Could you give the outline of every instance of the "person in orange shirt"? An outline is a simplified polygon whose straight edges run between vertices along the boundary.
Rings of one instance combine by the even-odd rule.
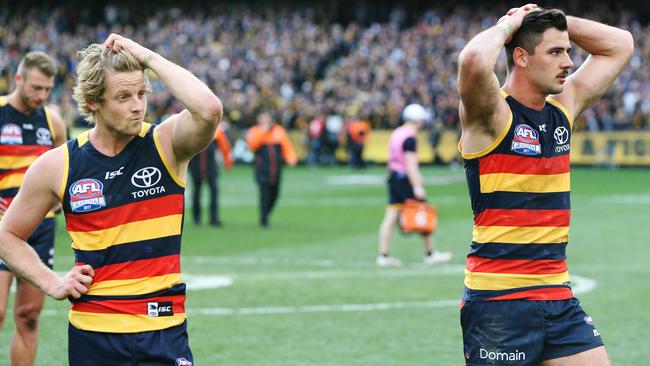
[[[365,121],[360,119],[349,121],[346,125],[349,159],[349,165],[354,168],[360,169],[365,168],[366,165],[363,159],[363,153],[364,145],[370,133],[370,125]]]
[[[219,218],[218,201],[218,165],[216,159],[216,148],[220,150],[223,158],[224,166],[228,169],[232,168],[233,164],[233,157],[230,144],[224,130],[222,121],[217,128],[214,139],[209,145],[191,160],[189,166],[192,179],[194,183],[192,193],[192,211],[194,223],[198,225],[201,224],[201,188],[204,181],[208,183],[210,194],[209,215],[210,218],[209,225],[217,227],[224,225]]]
[[[246,137],[249,148],[255,155],[255,178],[260,190],[260,225],[265,228],[269,227],[269,216],[276,202],[278,197],[281,178],[282,167],[285,163],[293,167],[297,162],[297,157],[293,146],[287,135],[285,129],[281,126],[273,123],[271,115],[267,112],[261,112],[257,118],[257,124],[249,129]]]

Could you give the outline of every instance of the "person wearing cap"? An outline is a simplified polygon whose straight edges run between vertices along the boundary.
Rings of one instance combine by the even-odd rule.
[[[401,205],[408,199],[426,200],[427,196],[423,184],[423,178],[420,172],[417,153],[416,133],[431,117],[424,107],[418,104],[409,104],[402,112],[403,125],[395,129],[391,135],[389,142],[388,168],[389,172],[388,178],[389,204],[386,208],[384,217],[379,229],[379,254],[376,261],[379,266],[401,266],[401,261],[389,255],[391,234],[399,216]],[[425,254],[424,261],[428,265],[448,261],[452,255],[448,252],[439,252],[434,250],[430,234],[422,236]]]

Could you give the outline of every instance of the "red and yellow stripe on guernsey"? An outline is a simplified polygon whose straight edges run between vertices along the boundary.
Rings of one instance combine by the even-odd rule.
[[[172,255],[149,259],[137,260],[105,266],[95,269],[95,275],[93,278],[93,282],[88,291],[88,295],[110,296],[135,295],[149,294],[163,289],[170,288],[174,285],[181,282],[180,263],[180,255]]]
[[[51,146],[31,145],[0,145],[0,169],[7,170],[25,168],[35,161],[38,157],[52,148]]]
[[[140,299],[134,300],[108,300],[73,303],[69,315],[69,319],[72,325],[80,329],[95,331],[118,333],[128,333],[163,329],[182,324],[186,317],[184,304],[185,300],[185,294],[175,296],[162,296],[144,300]],[[146,303],[155,302],[159,303],[171,301],[174,314],[169,316],[148,317]]]
[[[490,259],[469,255],[465,272],[465,286],[474,290],[491,290],[496,291],[544,285],[556,285],[565,283],[569,281],[569,277],[565,260],[522,260]],[[519,292],[517,298],[521,298],[524,295]],[[546,297],[549,295],[542,293],[538,294]]]
[[[26,172],[29,166],[41,155],[51,149],[51,146],[31,145],[0,145],[0,170],[4,170],[0,175],[0,190],[19,188],[22,184]],[[14,199],[11,197],[4,197],[8,201],[7,206]],[[54,212],[49,212],[46,217],[50,218],[54,217]]]
[[[67,229],[73,241],[72,248],[82,250],[100,250],[116,245],[171,236],[180,235],[182,227],[183,201],[183,194],[175,194],[129,204],[101,211],[79,215],[66,213]]]
[[[185,320],[184,295],[155,297],[143,299],[120,300],[110,299],[111,296],[133,296],[150,294],[161,290],[168,289],[181,282],[180,265],[180,253],[166,256],[105,265],[95,269],[95,275],[87,295],[108,297],[103,300],[74,303],[69,314],[70,323],[81,329],[94,331],[124,333],[162,329],[181,324]],[[73,248],[86,251],[106,249],[112,246],[141,241],[169,237],[179,238],[181,232],[183,205],[183,194],[173,194],[161,197],[133,203],[105,210],[77,215],[66,213],[67,228],[73,240]],[[153,302],[171,302],[174,310],[174,315],[150,317],[147,313],[147,304]]]
[[[521,288],[533,288],[528,290],[518,291],[490,299],[490,300],[523,299],[539,300],[544,299],[564,299],[572,296],[569,288],[557,286],[570,282],[565,259],[549,260],[495,259],[469,255],[465,271],[465,286],[471,290],[484,291],[506,291]],[[569,237],[570,209],[509,209],[489,208],[474,216],[473,241],[480,244],[503,243],[518,245],[567,243]],[[480,158],[479,165],[480,192],[484,194],[498,192],[541,193],[566,192],[570,191],[569,164],[569,154],[547,158],[535,158],[503,154],[493,154]]]

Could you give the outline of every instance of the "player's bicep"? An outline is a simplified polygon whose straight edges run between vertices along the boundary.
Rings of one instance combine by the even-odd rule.
[[[488,119],[496,114],[499,109],[499,103],[503,102],[500,90],[499,82],[497,76],[492,72],[486,74],[481,72],[475,72],[470,65],[461,65],[459,67],[458,88],[459,93],[467,118],[463,123],[468,124],[472,124],[481,120]]]
[[[176,160],[180,162],[188,160],[197,153],[202,150],[212,141],[217,124],[215,124],[198,119],[187,110],[181,112],[172,116],[162,124],[171,124],[171,144]]]
[[[580,68],[568,78],[563,92],[553,98],[564,104],[574,118],[587,109],[609,89],[622,69],[626,64],[625,60],[604,56],[594,55],[590,55]]]

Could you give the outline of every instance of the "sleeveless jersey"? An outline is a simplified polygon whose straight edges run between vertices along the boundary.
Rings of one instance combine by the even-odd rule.
[[[53,148],[55,136],[55,131],[52,126],[48,109],[44,106],[28,115],[24,115],[9,104],[6,97],[0,97],[0,197],[4,198],[9,205],[13,200],[22,184],[26,170],[40,155]],[[47,217],[54,217],[53,213],[49,212]]]
[[[162,151],[155,128],[145,123],[140,133],[116,156],[110,158],[97,151],[88,140],[88,131],[66,144],[66,174],[59,194],[62,199],[67,228],[70,235],[77,265],[90,264],[94,269],[95,275],[87,294],[73,301],[69,315],[70,323],[78,329],[101,332],[128,333],[165,329],[182,323],[185,319],[185,284],[181,283],[180,261],[181,239],[184,208],[184,184],[171,169]]]
[[[512,112],[507,126],[494,143],[483,151],[473,154],[462,153],[465,163],[466,175],[474,217],[473,236],[465,271],[465,289],[463,299],[469,301],[524,299],[529,300],[561,300],[573,297],[569,282],[565,251],[569,236],[570,210],[570,174],[569,153],[572,122],[567,110],[558,102],[548,97],[543,110],[539,111],[526,107],[510,96],[504,94]]]
[[[411,137],[415,138],[416,136],[415,131],[411,128],[405,125],[403,125],[394,130],[389,141],[389,159],[387,165],[389,170],[399,173],[406,173],[406,165],[405,154],[403,147],[405,140]]]

